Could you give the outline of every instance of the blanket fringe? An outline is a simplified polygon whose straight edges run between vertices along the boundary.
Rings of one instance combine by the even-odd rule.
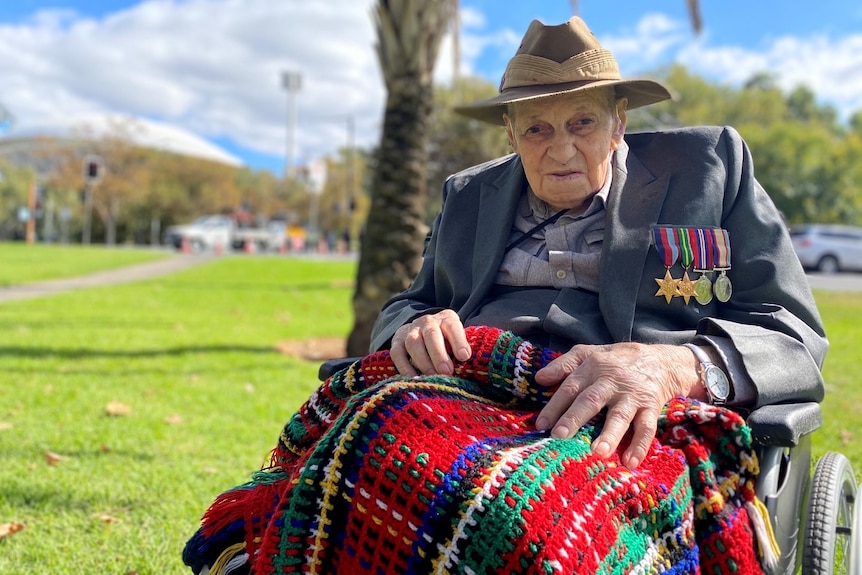
[[[249,556],[245,551],[245,547],[244,543],[237,543],[226,548],[210,568],[201,572],[201,575],[229,575],[229,574],[247,563]]]
[[[759,499],[755,498],[751,501],[746,502],[745,506],[753,526],[761,557],[761,561],[762,565],[766,571],[771,571],[777,566],[780,559],[781,552],[772,527],[767,508]]]

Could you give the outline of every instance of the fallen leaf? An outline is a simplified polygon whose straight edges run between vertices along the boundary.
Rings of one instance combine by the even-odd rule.
[[[119,523],[120,519],[117,518],[106,513],[101,513],[96,516],[96,518],[107,524]]]
[[[120,417],[129,415],[131,411],[131,407],[127,405],[117,401],[113,401],[108,404],[105,408],[106,415],[116,417]]]
[[[11,522],[0,524],[0,539],[10,536],[21,531],[26,527],[22,522]]]
[[[70,459],[68,456],[64,456],[51,451],[46,451],[45,455],[48,466],[54,466],[58,463]]]
[[[5,431],[13,428],[13,424],[10,422],[0,422],[0,431]]]
[[[846,429],[842,429],[839,433],[841,443],[845,446],[849,446],[854,443],[854,434],[850,431]]]
[[[244,386],[244,390],[248,393],[254,393],[255,391],[255,387],[253,384],[249,383],[245,383]]]
[[[100,451],[103,453],[107,453],[111,451],[111,447],[106,444],[102,444],[100,447]]]
[[[170,425],[177,425],[182,423],[183,419],[181,415],[177,414],[173,414],[165,418],[165,423],[166,423]]]

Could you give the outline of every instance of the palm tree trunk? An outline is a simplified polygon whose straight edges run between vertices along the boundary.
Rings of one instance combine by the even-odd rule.
[[[451,2],[428,2],[421,0],[379,0],[377,5],[378,55],[387,89],[387,100],[380,146],[372,182],[370,212],[362,239],[353,303],[354,325],[347,343],[348,355],[363,355],[368,352],[372,326],[383,304],[393,295],[407,288],[419,269],[426,230],[425,218],[427,146],[428,125],[433,101],[432,73],[440,42],[448,25],[452,6]]]

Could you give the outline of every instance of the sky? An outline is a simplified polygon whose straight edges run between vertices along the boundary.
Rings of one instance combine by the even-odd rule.
[[[349,144],[370,149],[378,142],[385,94],[374,50],[373,0],[4,0],[0,5],[0,106],[15,118],[12,124],[0,122],[0,132],[8,136],[95,113],[145,118],[178,126],[226,150],[251,168],[283,175],[290,147],[292,165],[308,164]],[[686,0],[579,0],[576,8],[604,46],[615,54],[624,78],[642,77],[675,61],[714,82],[738,86],[758,72],[770,72],[785,91],[804,83],[815,92],[820,102],[834,106],[843,120],[862,108],[862,3],[849,0],[700,0],[703,30],[695,35],[689,20]],[[461,0],[460,73],[478,76],[496,85],[532,19],[554,24],[565,22],[573,13],[572,3],[564,0]],[[444,39],[434,76],[439,84],[451,83],[454,67],[451,33]],[[301,76],[301,87],[290,97],[282,82],[285,71]],[[295,109],[296,123],[290,121],[291,100]]]

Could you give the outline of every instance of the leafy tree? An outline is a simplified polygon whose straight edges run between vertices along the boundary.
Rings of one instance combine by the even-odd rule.
[[[428,157],[428,200],[426,208],[429,221],[440,208],[442,186],[448,176],[469,167],[506,154],[511,151],[503,128],[465,117],[455,113],[453,107],[467,101],[477,101],[497,95],[497,88],[490,83],[473,78],[460,79],[452,88],[441,87],[436,90],[429,132]]]
[[[18,209],[27,206],[29,190],[35,179],[35,174],[29,169],[14,165],[0,158],[0,238],[6,238],[22,236],[24,228],[24,224],[18,221]]]

